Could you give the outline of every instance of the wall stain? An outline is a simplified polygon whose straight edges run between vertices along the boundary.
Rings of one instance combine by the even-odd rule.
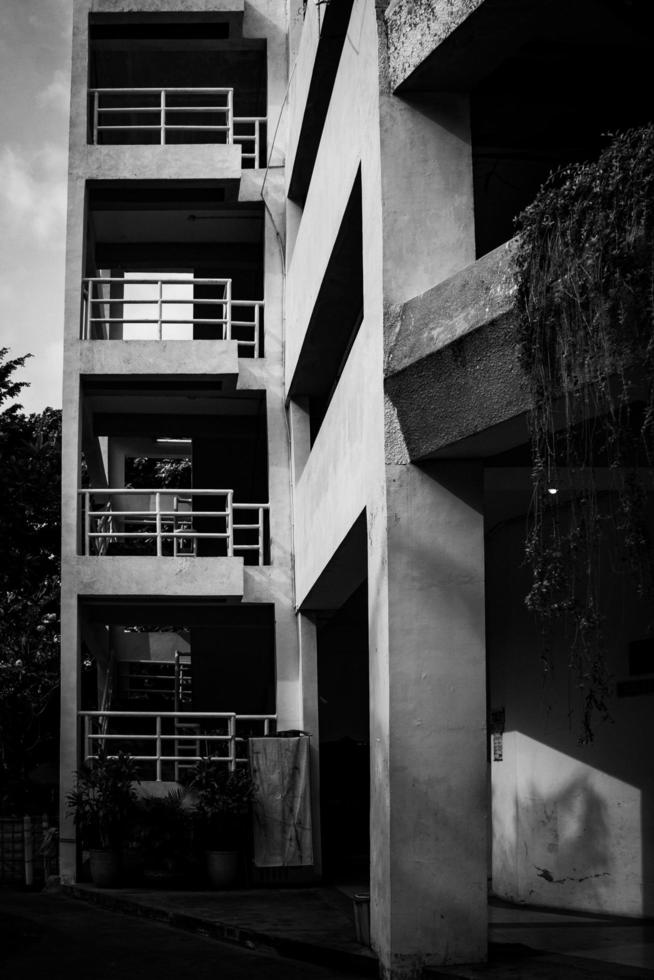
[[[580,877],[566,877],[555,879],[552,874],[548,869],[534,866],[538,874],[538,876],[551,883],[559,884],[563,884],[571,881],[579,883],[592,879],[610,876],[610,872],[597,873]]]

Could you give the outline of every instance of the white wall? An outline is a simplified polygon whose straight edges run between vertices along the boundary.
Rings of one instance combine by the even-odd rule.
[[[506,708],[506,723],[502,761],[492,761],[493,887],[496,894],[509,900],[590,911],[629,915],[654,915],[654,774],[649,747],[654,743],[654,717],[651,694],[610,700],[611,723],[596,722],[593,744],[580,745],[581,718],[579,701],[566,667],[569,642],[561,635],[552,650],[553,672],[545,678],[540,662],[541,642],[537,628],[523,601],[531,581],[524,560],[525,513],[513,517],[487,534],[487,624],[491,709]],[[609,572],[615,566],[613,549],[602,554],[603,583],[602,606],[612,685],[628,677],[627,644],[647,635],[649,608],[635,598],[632,581]]]

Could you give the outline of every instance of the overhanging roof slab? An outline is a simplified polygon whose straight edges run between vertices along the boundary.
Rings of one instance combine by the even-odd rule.
[[[390,89],[403,93],[425,91],[468,90],[505,58],[507,54],[530,38],[544,18],[548,17],[551,0],[394,0],[385,13],[388,38]]]

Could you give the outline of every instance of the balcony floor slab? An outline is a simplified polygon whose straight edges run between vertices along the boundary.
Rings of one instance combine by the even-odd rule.
[[[142,556],[136,557],[108,556],[94,557],[78,556],[64,564],[70,587],[80,596],[134,596],[213,597],[223,599],[242,599],[244,586],[243,558],[239,557],[166,557]]]

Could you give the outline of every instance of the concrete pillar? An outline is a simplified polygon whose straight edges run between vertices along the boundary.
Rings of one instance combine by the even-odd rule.
[[[322,871],[320,808],[319,732],[318,672],[316,627],[313,622],[305,615],[298,613],[297,618],[300,668],[301,714],[300,728],[310,734],[311,794],[313,838],[314,870],[319,875]]]
[[[382,964],[382,977],[403,980],[419,977],[424,966],[484,960],[487,940],[487,798],[482,471],[476,463],[435,463],[428,466],[387,465],[387,543],[388,649],[371,668],[371,761],[373,805],[371,823],[371,886],[373,943]],[[382,694],[388,704],[374,703]]]
[[[402,303],[423,292],[475,261],[473,180],[468,96],[455,94],[439,94],[411,100],[380,94],[380,125],[384,247],[383,256],[384,298],[387,303]]]
[[[80,701],[79,641],[77,582],[71,569],[75,561],[79,539],[78,516],[78,492],[81,449],[81,427],[77,411],[80,390],[78,375],[67,375],[64,389],[62,443],[62,559],[60,689],[60,873],[63,881],[73,881],[76,873],[76,857],[75,828],[67,806],[66,797],[74,787],[74,774],[78,767],[78,713]]]

